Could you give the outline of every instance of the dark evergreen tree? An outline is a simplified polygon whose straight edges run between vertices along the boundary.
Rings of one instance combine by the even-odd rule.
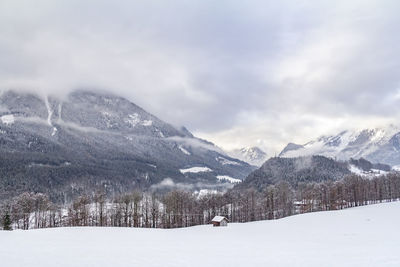
[[[3,230],[12,230],[11,223],[10,215],[8,213],[4,215],[3,222]]]

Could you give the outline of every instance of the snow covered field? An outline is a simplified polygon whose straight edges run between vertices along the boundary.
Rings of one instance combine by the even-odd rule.
[[[210,226],[200,226],[188,228],[167,230],[157,229],[111,228],[64,228],[6,232],[0,230],[0,265],[5,267],[24,266],[94,266],[98,267],[107,266],[138,266],[142,267],[151,266],[273,266],[400,266],[400,202],[393,202],[337,211],[304,214],[273,221],[268,221],[240,224],[231,224],[223,228],[214,228]]]

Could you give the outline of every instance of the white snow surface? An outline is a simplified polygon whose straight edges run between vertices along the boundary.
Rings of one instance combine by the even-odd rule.
[[[159,134],[161,138],[165,138],[165,136],[162,131],[158,130]]]
[[[217,178],[218,180],[223,181],[224,181],[224,180],[229,182],[232,183],[239,183],[243,182],[239,179],[235,178],[225,175],[218,175]]]
[[[90,266],[102,267],[137,266],[149,267],[164,266],[172,267],[237,266],[354,266],[400,266],[400,232],[397,225],[400,220],[400,202],[392,202],[337,211],[312,213],[294,216],[278,220],[247,223],[229,223],[227,227],[213,227],[209,225],[178,229],[98,228],[61,228],[21,231],[0,231],[0,255],[2,266],[12,267],[33,266],[43,267]],[[215,246],[217,242],[222,245]]]
[[[180,169],[180,172],[184,174],[187,173],[194,173],[207,172],[211,172],[212,170],[210,168],[206,167],[193,167],[185,169]]]
[[[131,127],[135,127],[137,124],[141,122],[139,114],[135,113],[133,114],[128,115],[128,118],[125,118],[125,122],[131,125]]]
[[[14,123],[15,121],[14,115],[10,114],[8,115],[4,115],[0,117],[3,124],[9,125]]]
[[[47,122],[49,126],[53,126],[52,123],[52,119],[53,111],[50,106],[50,104],[48,100],[48,97],[45,98],[45,103],[48,113],[48,115]]]
[[[228,152],[228,153],[231,157],[239,159],[248,163],[255,166],[260,166],[266,161],[268,157],[266,153],[259,148],[257,147],[243,147],[245,148],[237,149],[233,150]]]
[[[363,170],[354,165],[350,164],[349,167],[350,167],[349,170],[353,173],[358,175],[363,176],[364,174]]]
[[[385,171],[376,169],[371,169],[371,171],[366,172],[354,165],[350,164],[349,167],[349,169],[352,173],[365,177],[369,178],[368,177],[372,178],[378,176],[387,174],[389,172]]]
[[[152,120],[144,120],[142,123],[143,126],[151,126],[153,124]]]
[[[55,127],[53,127],[53,130],[51,136],[53,136],[57,133],[58,129]]]
[[[178,145],[180,146],[178,147],[181,151],[183,153],[187,155],[191,155],[191,153],[185,149],[182,145]]]
[[[351,158],[356,158],[365,157],[371,154],[383,145],[388,143],[390,139],[394,134],[399,132],[399,127],[392,125],[382,128],[368,129],[352,131],[344,131],[336,135],[330,136],[322,136],[317,139],[304,144],[302,148],[285,152],[281,157],[294,157],[316,155],[322,155],[328,157],[344,160]],[[360,137],[360,135],[368,134],[368,140],[360,144],[356,145],[358,149],[354,149],[355,145],[352,143]],[[333,142],[334,143],[340,143],[337,145],[328,145]],[[345,149],[347,148],[353,148],[351,149]]]

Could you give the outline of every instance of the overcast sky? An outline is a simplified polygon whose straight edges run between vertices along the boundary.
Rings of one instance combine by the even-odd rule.
[[[180,1],[114,1],[0,0],[0,89],[19,88],[54,94],[65,94],[77,88],[87,88],[107,90],[126,97],[150,112],[175,125],[185,125],[198,136],[208,139],[227,149],[245,146],[257,145],[271,153],[279,151],[288,141],[302,143],[318,136],[351,127],[373,127],[398,121],[400,112],[400,1],[372,1],[265,1],[184,0]]]

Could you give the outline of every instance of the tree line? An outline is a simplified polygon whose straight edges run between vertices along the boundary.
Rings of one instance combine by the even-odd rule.
[[[326,181],[318,183],[301,183],[294,187],[284,181],[265,187],[262,191],[253,189],[239,190],[234,189],[223,193],[213,193],[201,194],[179,190],[174,190],[161,195],[153,192],[142,192],[136,191],[120,195],[111,199],[103,192],[99,191],[89,195],[81,195],[68,205],[60,206],[52,202],[47,195],[40,193],[31,193],[25,192],[2,204],[0,210],[2,229],[25,229],[56,227],[89,226],[164,228],[174,228],[208,224],[215,215],[222,215],[227,217],[230,222],[244,222],[277,219],[296,214],[317,211],[335,210],[400,199],[400,173],[391,173],[380,177],[368,178],[355,175],[350,175],[339,181]]]

